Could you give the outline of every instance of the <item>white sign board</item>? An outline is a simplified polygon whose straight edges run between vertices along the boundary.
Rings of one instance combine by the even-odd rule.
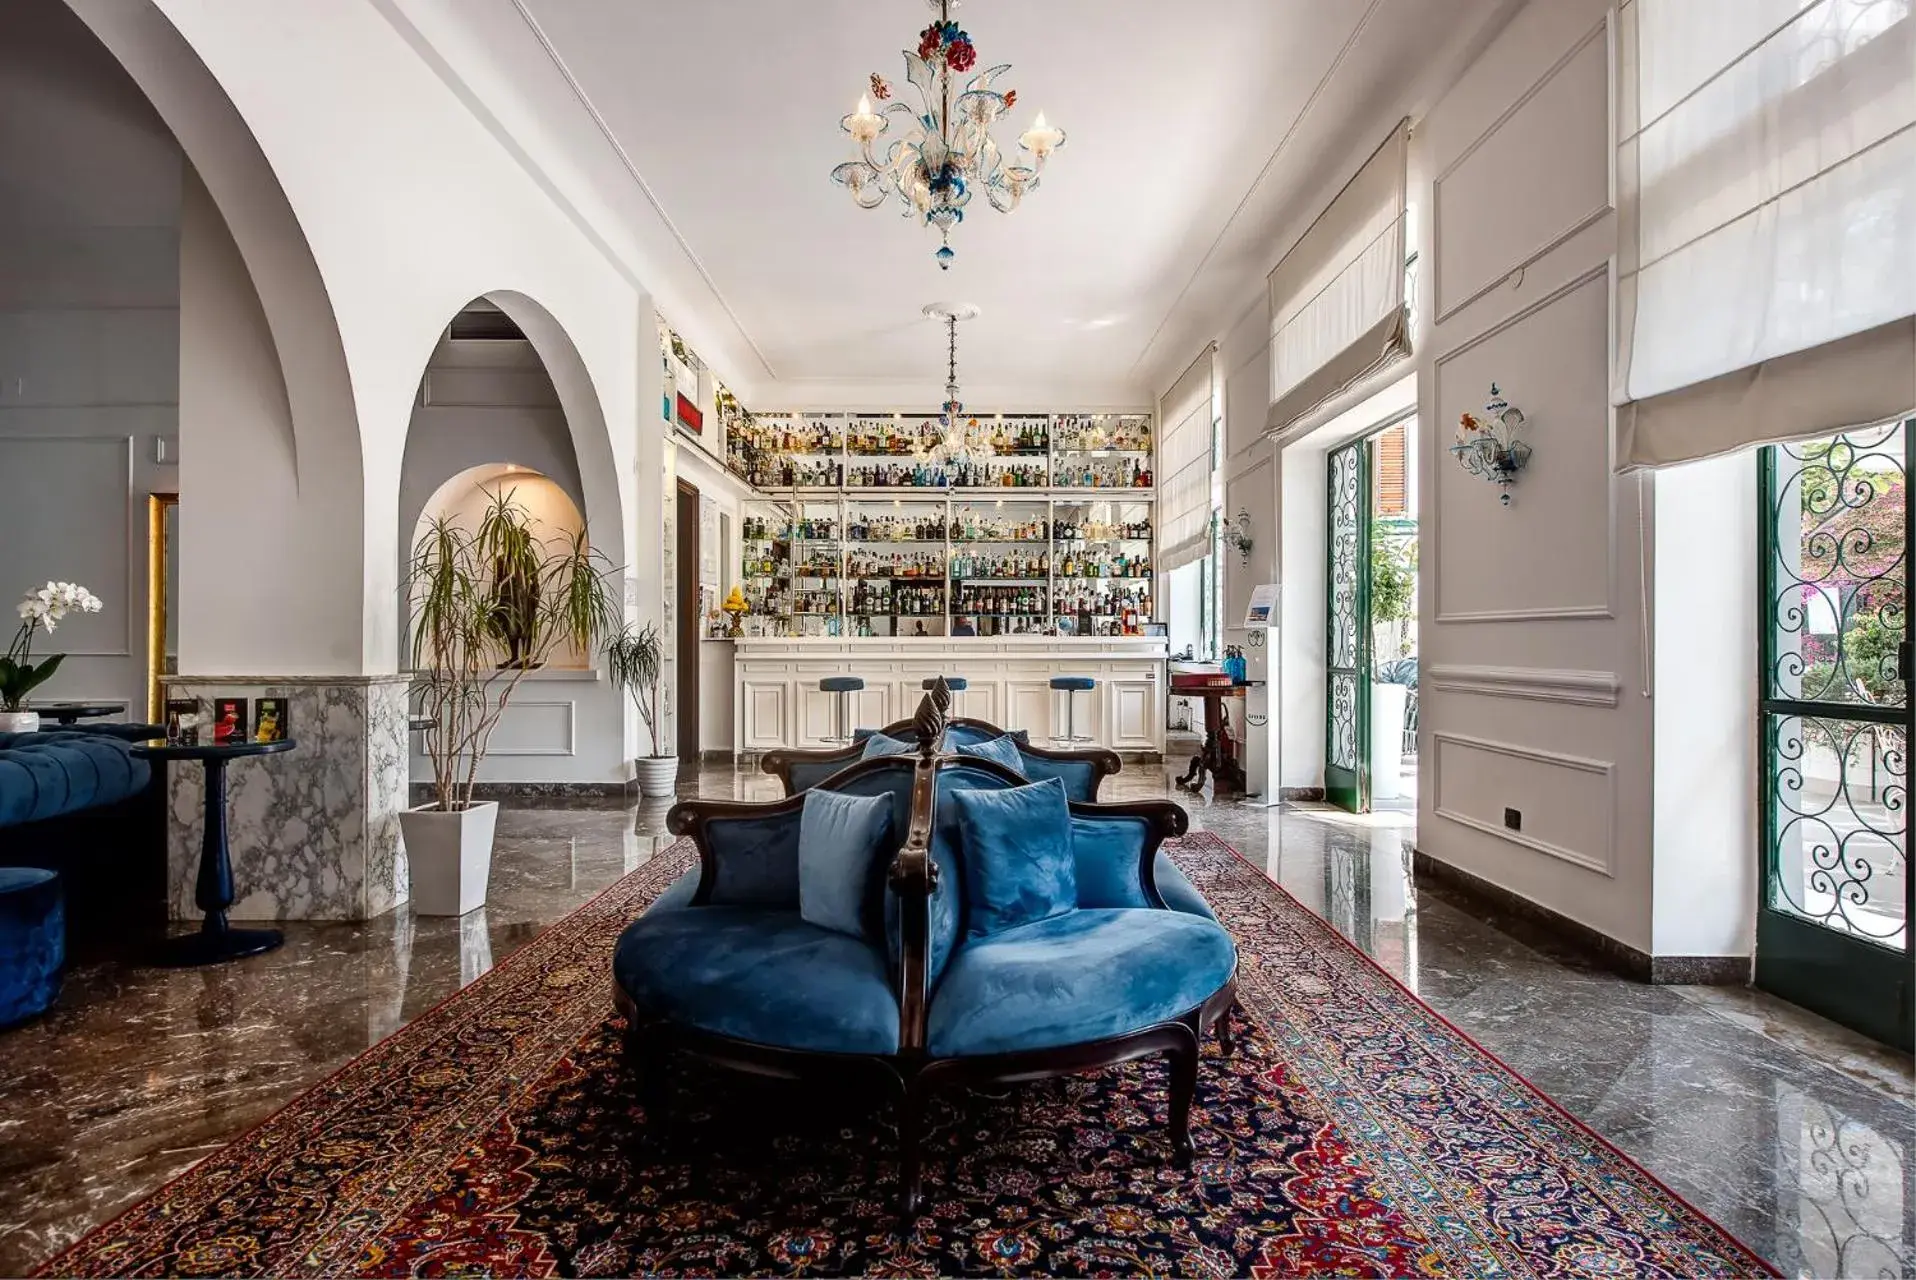
[[[1245,628],[1268,628],[1277,624],[1276,610],[1278,605],[1279,584],[1272,583],[1254,586],[1247,608],[1244,624]]]

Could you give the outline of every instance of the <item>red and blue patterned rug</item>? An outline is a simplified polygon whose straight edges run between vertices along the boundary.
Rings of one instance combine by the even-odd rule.
[[[831,1096],[710,1072],[677,1081],[672,1125],[648,1129],[622,1067],[608,989],[609,955],[620,928],[690,863],[690,845],[676,846],[555,925],[496,969],[134,1208],[42,1265],[41,1275],[183,1275],[1096,1274],[1160,1272],[1197,1276],[1738,1276],[1772,1273],[1768,1265],[1464,1037],[1214,836],[1178,840],[1171,851],[1239,941],[1242,996],[1251,1024],[1232,1057],[1207,1044],[1192,1127],[1199,1158],[1186,1170],[1167,1161],[1163,1068],[1155,1061],[993,1093],[960,1093],[941,1101],[928,1143],[926,1211],[904,1232],[894,1216],[895,1146],[883,1091],[850,1078]]]

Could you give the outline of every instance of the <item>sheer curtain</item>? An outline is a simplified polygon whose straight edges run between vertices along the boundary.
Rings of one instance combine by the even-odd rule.
[[[1210,552],[1214,465],[1215,344],[1208,344],[1159,402],[1160,433],[1157,470],[1159,537],[1156,571],[1163,574],[1204,557]]]
[[[1819,434],[1916,409],[1916,29],[1911,0],[1631,0],[1620,10],[1618,382],[1618,461],[1622,467],[1655,466],[1728,452],[1752,443]]]
[[[1408,317],[1404,307],[1408,120],[1395,128],[1270,275],[1271,397],[1266,430],[1279,433],[1320,409],[1348,389],[1410,353]]]

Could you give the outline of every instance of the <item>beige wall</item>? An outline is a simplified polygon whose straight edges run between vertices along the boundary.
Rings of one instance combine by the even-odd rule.
[[[1609,263],[1616,236],[1611,196],[1609,10],[1603,0],[1542,0],[1524,7],[1418,129],[1422,181],[1412,198],[1425,211],[1419,292],[1428,326],[1419,356],[1420,415],[1431,437],[1421,465],[1428,501],[1424,531],[1420,849],[1648,952],[1652,946],[1652,712],[1645,685],[1645,629],[1638,481],[1612,477]],[[1460,413],[1482,406],[1492,380],[1528,414],[1535,454],[1504,508],[1494,487],[1464,473],[1444,450]],[[1521,832],[1503,826],[1507,806],[1522,813]]]

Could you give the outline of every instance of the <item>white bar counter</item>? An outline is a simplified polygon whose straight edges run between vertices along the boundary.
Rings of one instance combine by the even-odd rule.
[[[1048,688],[1052,676],[1090,676],[1098,687],[1076,694],[1076,731],[1097,745],[1133,755],[1163,753],[1166,643],[1163,638],[1002,636],[996,637],[824,638],[742,638],[735,640],[734,743],[739,754],[754,754],[777,748],[820,748],[832,732],[836,696],[818,691],[819,681],[833,675],[857,675],[865,680],[865,690],[851,695],[851,727],[877,728],[912,715],[922,696],[921,681],[938,675],[965,677],[969,688],[955,696],[953,713],[1028,732],[1038,746],[1064,730],[1063,695]]]

